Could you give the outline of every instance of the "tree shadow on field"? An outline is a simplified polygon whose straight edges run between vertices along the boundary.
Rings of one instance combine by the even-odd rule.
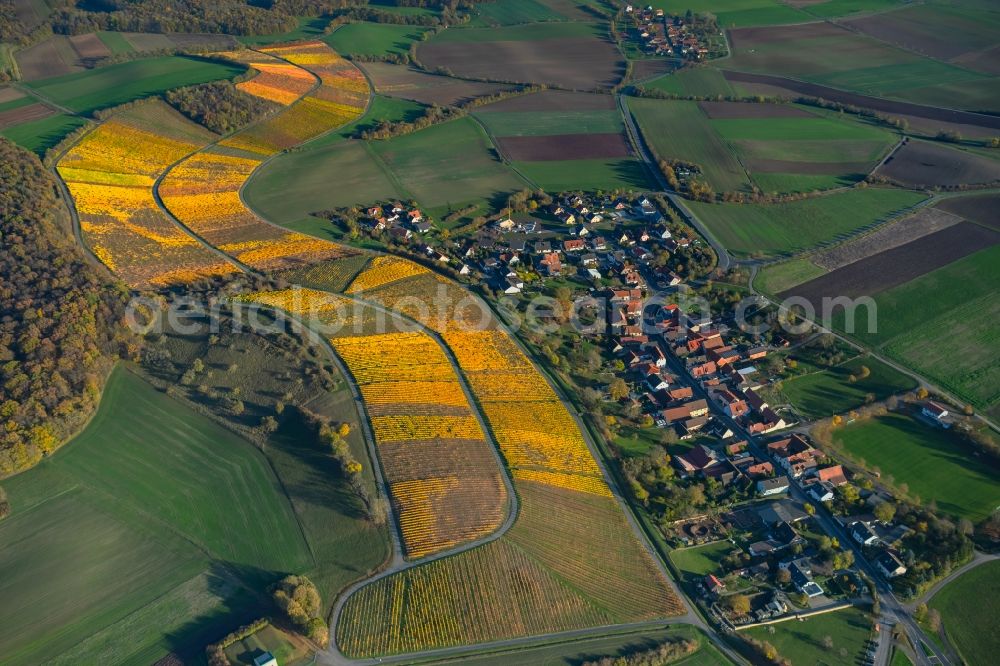
[[[571,666],[581,666],[586,663],[593,663],[598,662],[608,657],[623,657],[638,652],[650,650],[655,648],[659,645],[659,641],[649,638],[637,638],[637,639],[621,646],[611,651],[605,651],[581,654],[578,656],[566,659],[565,662]]]
[[[284,420],[279,430],[269,440],[269,446],[278,449],[296,460],[301,471],[294,479],[282,478],[286,491],[294,501],[304,502],[334,510],[341,514],[354,519],[364,519],[367,515],[363,503],[351,487],[348,480],[330,451],[321,445],[312,432],[297,417]]]
[[[203,658],[205,646],[221,639],[230,632],[270,612],[271,606],[267,593],[268,587],[283,577],[285,573],[265,570],[250,566],[215,561],[203,575],[207,582],[207,591],[218,599],[218,603],[210,610],[190,617],[182,624],[167,631],[163,637],[163,642],[170,653],[177,656],[183,663],[197,663]]]

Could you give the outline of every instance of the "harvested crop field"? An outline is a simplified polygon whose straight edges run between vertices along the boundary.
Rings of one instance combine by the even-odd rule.
[[[996,43],[995,22],[988,19],[988,15],[955,7],[933,6],[915,6],[888,13],[879,13],[845,22],[851,28],[882,41],[941,60],[950,61],[964,54],[988,47]]]
[[[67,37],[60,35],[56,35],[18,52],[15,57],[23,80],[32,81],[82,71],[83,67],[78,61],[78,55]]]
[[[641,81],[669,73],[675,69],[675,65],[670,61],[660,58],[649,58],[649,59],[632,60],[632,73],[630,81]]]
[[[866,162],[806,162],[783,160],[752,158],[748,158],[743,160],[747,168],[753,173],[778,173],[806,175],[821,175],[858,174],[862,176],[866,173],[870,164]]]
[[[884,251],[907,244],[929,234],[940,231],[963,221],[961,217],[936,208],[925,207],[914,215],[880,228],[873,233],[817,253],[809,257],[811,262],[828,271],[832,271],[855,262],[878,254]]]
[[[697,103],[709,119],[736,119],[813,118],[814,116],[801,108],[787,104],[764,104],[733,102],[720,102],[707,101]]]
[[[629,155],[628,145],[621,133],[607,133],[605,134],[574,134],[539,136],[511,136],[498,139],[500,150],[512,161],[535,161],[589,159],[624,157]]]
[[[991,159],[958,149],[935,143],[910,140],[903,146],[878,170],[879,174],[904,185],[913,186],[946,186],[983,184],[1000,180],[1000,161]]]
[[[779,76],[730,71],[726,69],[723,73],[728,81],[737,83],[760,84],[768,85],[787,90],[794,94],[810,96],[875,110],[894,115],[911,116],[927,120],[973,126],[993,130],[1000,130],[1000,117],[963,111],[935,107],[853,93],[818,84],[799,81]]]
[[[99,38],[96,33],[86,33],[88,34],[77,35],[69,37],[69,41],[78,54],[81,60],[86,61],[94,61],[111,55],[111,51],[108,48]]]
[[[218,34],[188,34],[174,33],[169,36],[171,41],[179,48],[231,49],[235,47],[238,43],[236,39],[230,35]]]
[[[997,212],[1000,208],[1000,195],[994,194],[986,194],[951,198],[941,201],[936,207],[947,212],[960,216],[968,220],[991,227],[1000,231],[1000,222],[997,218]]]
[[[387,96],[408,99],[427,104],[449,105],[513,89],[508,85],[466,81],[448,77],[428,74],[412,69],[407,66],[385,63],[374,62],[370,63],[358,63],[373,81],[376,92]]]
[[[8,102],[23,98],[25,96],[24,93],[17,89],[12,87],[2,87],[0,90],[0,104],[4,104]]]
[[[968,222],[963,222],[845,266],[781,293],[781,297],[796,296],[803,297],[812,303],[818,312],[823,298],[844,296],[852,298],[865,295],[873,295],[903,284],[982,249],[1000,243],[1000,233]]]
[[[0,112],[0,129],[4,129],[22,123],[41,119],[53,114],[55,112],[46,105],[40,103],[36,103]]]
[[[540,92],[526,95],[521,95],[494,103],[477,110],[478,113],[497,112],[519,112],[564,111],[612,110],[616,108],[614,99],[611,95],[555,90],[545,90]]]
[[[497,39],[506,35],[510,31],[493,30],[463,29],[464,33],[479,32],[480,39],[449,41],[436,38],[419,46],[418,55],[422,64],[430,69],[445,68],[461,76],[494,80],[550,84],[580,90],[611,87],[619,81],[623,72],[623,65],[620,54],[612,43],[596,36],[580,36],[509,40]]]

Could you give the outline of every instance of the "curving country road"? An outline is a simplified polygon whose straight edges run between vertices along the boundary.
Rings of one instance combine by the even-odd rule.
[[[716,253],[717,259],[717,268],[724,272],[730,268],[732,261],[731,257],[726,248],[714,236],[711,232],[690,210],[679,195],[669,186],[643,137],[627,105],[626,96],[617,92],[616,99],[621,114],[626,124],[626,132],[635,152],[643,161],[661,189],[660,193],[666,196],[674,207],[678,210],[687,224],[695,229],[706,240]]]

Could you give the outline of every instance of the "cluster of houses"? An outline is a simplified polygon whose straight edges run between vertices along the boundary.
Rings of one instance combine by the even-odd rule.
[[[884,577],[891,579],[907,573],[907,568],[902,561],[899,552],[891,546],[912,531],[907,526],[896,523],[879,521],[873,514],[836,517],[838,521],[844,526],[851,538],[859,545],[870,551],[871,562]]]
[[[722,565],[720,570],[704,577],[699,588],[713,609],[722,614],[713,602],[729,593],[724,579],[734,574],[757,584],[763,584],[783,571],[788,572],[787,581],[791,588],[809,599],[820,597],[828,593],[814,578],[819,573],[830,573],[816,571],[815,553],[801,533],[803,524],[811,519],[802,505],[790,499],[781,499],[740,509],[741,520],[759,536],[758,540],[745,546],[744,551],[749,558],[739,565]],[[778,589],[754,596],[750,614],[742,617],[725,616],[728,623],[739,624],[762,621],[785,614],[788,610],[785,597]]]
[[[644,50],[649,53],[669,57],[681,57],[699,60],[708,56],[709,50],[681,16],[667,16],[662,9],[655,9],[651,6],[637,7],[626,5],[625,13],[630,16],[642,42]]]
[[[523,269],[529,268],[544,277],[576,276],[585,281],[614,280],[633,289],[646,289],[648,277],[661,285],[680,284],[681,278],[667,270],[654,268],[651,263],[657,252],[673,252],[690,246],[693,241],[687,237],[676,238],[655,206],[645,196],[635,200],[604,198],[598,200],[573,194],[553,203],[546,211],[555,222],[546,225],[535,219],[519,221],[507,218],[496,221],[473,239],[466,241],[458,250],[463,267],[480,271],[496,290],[508,294],[519,294],[524,288]]]
[[[721,423],[712,423],[707,399],[693,399],[695,385],[725,414],[755,435],[769,433],[791,425],[783,417],[778,415],[754,389],[761,386],[760,373],[754,364],[770,353],[767,347],[730,343],[712,318],[686,315],[677,304],[658,305],[655,312],[643,312],[642,298],[638,289],[611,291],[609,295],[609,323],[613,334],[612,351],[623,359],[626,370],[645,393],[643,405],[659,426],[674,428],[683,439],[705,428],[723,440],[734,436],[733,431]],[[685,365],[685,379],[667,370],[666,355],[672,355]]]
[[[377,232],[386,232],[395,240],[408,241],[416,234],[425,234],[434,229],[431,221],[422,214],[419,209],[406,207],[400,202],[381,204],[366,209],[366,218],[365,222],[370,229]]]
[[[392,202],[370,207],[361,222],[370,232],[388,234],[393,240],[408,244],[431,260],[454,268],[462,275],[482,274],[500,293],[517,294],[524,289],[523,270],[529,269],[545,277],[575,275],[588,282],[608,279],[635,288],[647,288],[647,276],[661,286],[679,285],[681,278],[665,268],[652,266],[652,261],[658,252],[672,253],[698,242],[687,236],[675,237],[658,209],[648,198],[640,197],[633,199],[566,194],[547,208],[548,220],[502,218],[479,230],[474,237],[460,241],[442,241],[427,234],[435,227],[419,209]]]

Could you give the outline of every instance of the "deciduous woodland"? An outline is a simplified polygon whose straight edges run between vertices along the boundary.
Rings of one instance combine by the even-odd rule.
[[[65,214],[56,196],[56,181],[33,154],[0,137],[0,258],[0,416],[6,428],[0,439],[0,473],[8,474],[27,468],[52,451],[84,423],[99,401],[101,389],[115,357],[136,351],[121,324],[128,292],[85,260],[80,249],[74,246],[57,216]]]

